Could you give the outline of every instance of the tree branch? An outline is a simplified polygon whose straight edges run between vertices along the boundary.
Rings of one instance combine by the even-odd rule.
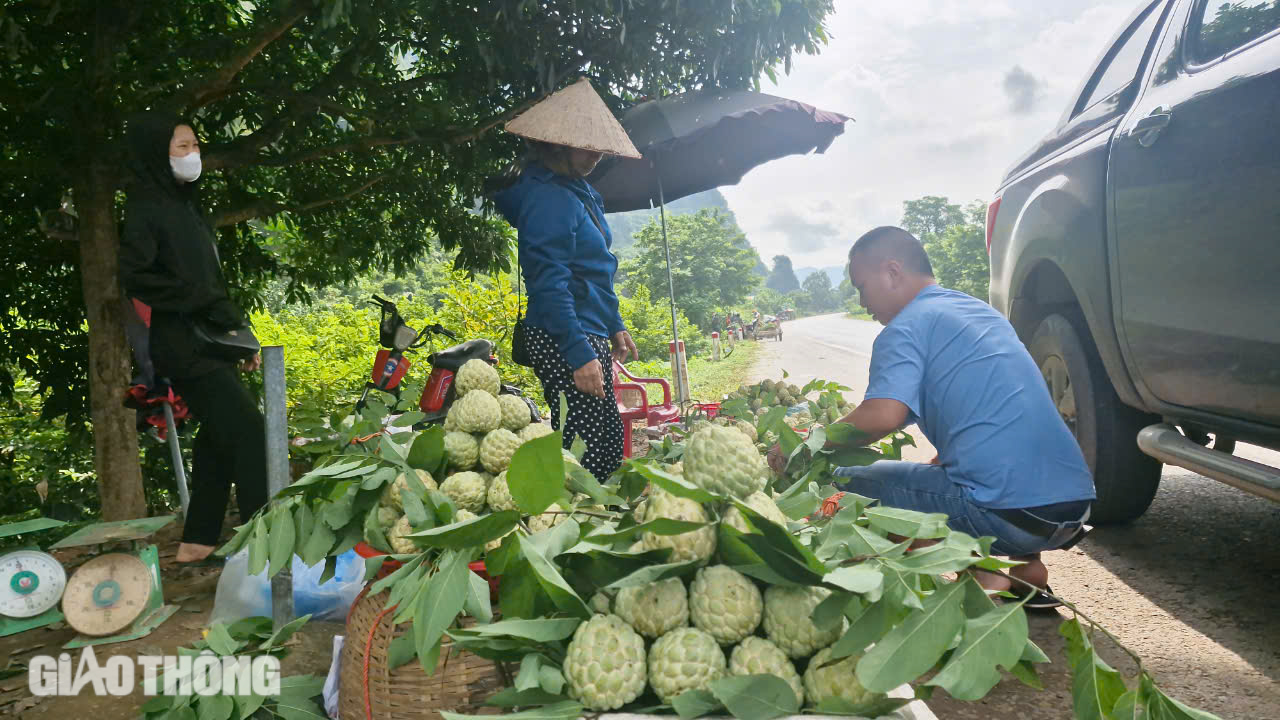
[[[203,106],[218,98],[240,72],[269,45],[282,36],[314,8],[314,0],[296,0],[293,4],[287,7],[279,19],[265,26],[250,41],[200,84],[193,87],[180,95],[180,106],[193,110]]]
[[[326,198],[294,206],[290,206],[271,201],[264,201],[217,213],[213,220],[214,227],[218,228],[241,223],[253,219],[274,215],[283,212],[305,213],[314,211],[323,207],[352,198],[364,192],[385,178],[386,174],[380,174],[341,194]]]

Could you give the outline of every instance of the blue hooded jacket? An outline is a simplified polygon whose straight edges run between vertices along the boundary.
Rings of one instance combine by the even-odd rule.
[[[604,217],[603,199],[585,180],[560,177],[540,164],[531,164],[523,171],[518,181],[495,197],[498,210],[517,230],[521,265],[528,292],[527,324],[548,331],[571,368],[578,369],[598,356],[588,342],[587,335],[609,337],[625,329],[612,283],[619,262],[610,249],[612,237]],[[589,203],[604,230],[602,234],[586,210]]]

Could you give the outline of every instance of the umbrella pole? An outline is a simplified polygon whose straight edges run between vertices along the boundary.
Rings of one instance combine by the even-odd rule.
[[[675,382],[675,394],[679,402],[684,403],[688,398],[688,390],[687,367],[684,361],[684,354],[681,350],[678,332],[677,314],[676,310],[673,278],[671,267],[670,251],[665,218],[665,200],[660,175],[657,178],[659,197],[660,222],[662,231],[666,261],[669,288],[673,338],[672,351],[673,378]]]
[[[674,286],[671,265],[670,252],[665,217],[665,200],[660,175],[657,179],[659,196],[660,221],[664,245],[667,274],[669,286],[670,307],[673,333],[673,342],[679,343],[676,306],[674,296]]]

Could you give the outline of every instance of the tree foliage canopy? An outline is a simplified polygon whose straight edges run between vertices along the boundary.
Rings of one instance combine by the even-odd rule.
[[[229,278],[249,301],[272,276],[315,287],[349,280],[372,268],[400,271],[414,266],[432,242],[457,252],[461,268],[506,268],[508,232],[481,201],[484,181],[519,153],[518,140],[495,131],[503,122],[578,75],[588,76],[617,110],[641,99],[705,85],[747,87],[798,52],[815,52],[826,39],[821,21],[833,9],[830,0],[738,0],[618,2],[611,0],[483,0],[479,2],[408,0],[280,0],[272,3],[229,0],[32,0],[7,4],[0,17],[8,63],[0,82],[0,323],[7,339],[0,351],[0,392],[13,389],[7,366],[17,365],[51,391],[47,413],[84,411],[87,312],[118,288],[82,294],[83,271],[97,278],[114,274],[115,228],[103,228],[94,268],[84,267],[84,223],[118,223],[126,175],[121,137],[126,116],[144,108],[168,109],[190,118],[204,144],[204,194]],[[107,202],[107,213],[86,213],[93,194]],[[265,219],[271,233],[256,233],[245,221]]]
[[[732,218],[716,210],[704,209],[693,215],[679,215],[668,218],[667,229],[671,261],[671,271],[677,306],[697,325],[709,330],[708,322],[716,308],[736,306],[751,294],[759,279],[754,270],[758,256]],[[671,298],[667,274],[667,264],[661,228],[657,223],[650,223],[635,234],[638,255],[622,265],[627,286],[645,286],[654,301]]]
[[[784,294],[799,290],[800,284],[794,272],[792,261],[787,255],[778,255],[773,258],[773,267],[766,281],[767,287],[780,293]]]
[[[904,202],[903,227],[917,236],[925,246],[934,269],[935,276],[943,286],[961,291],[985,301],[989,299],[989,259],[986,251],[985,236],[986,205],[981,201],[975,201],[963,207],[939,196],[925,197]]]

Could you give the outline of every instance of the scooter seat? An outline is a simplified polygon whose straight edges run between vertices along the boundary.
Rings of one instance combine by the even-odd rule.
[[[494,345],[491,341],[484,339],[474,339],[433,354],[428,358],[432,366],[457,372],[463,364],[472,359],[482,359],[487,361],[493,354]]]

